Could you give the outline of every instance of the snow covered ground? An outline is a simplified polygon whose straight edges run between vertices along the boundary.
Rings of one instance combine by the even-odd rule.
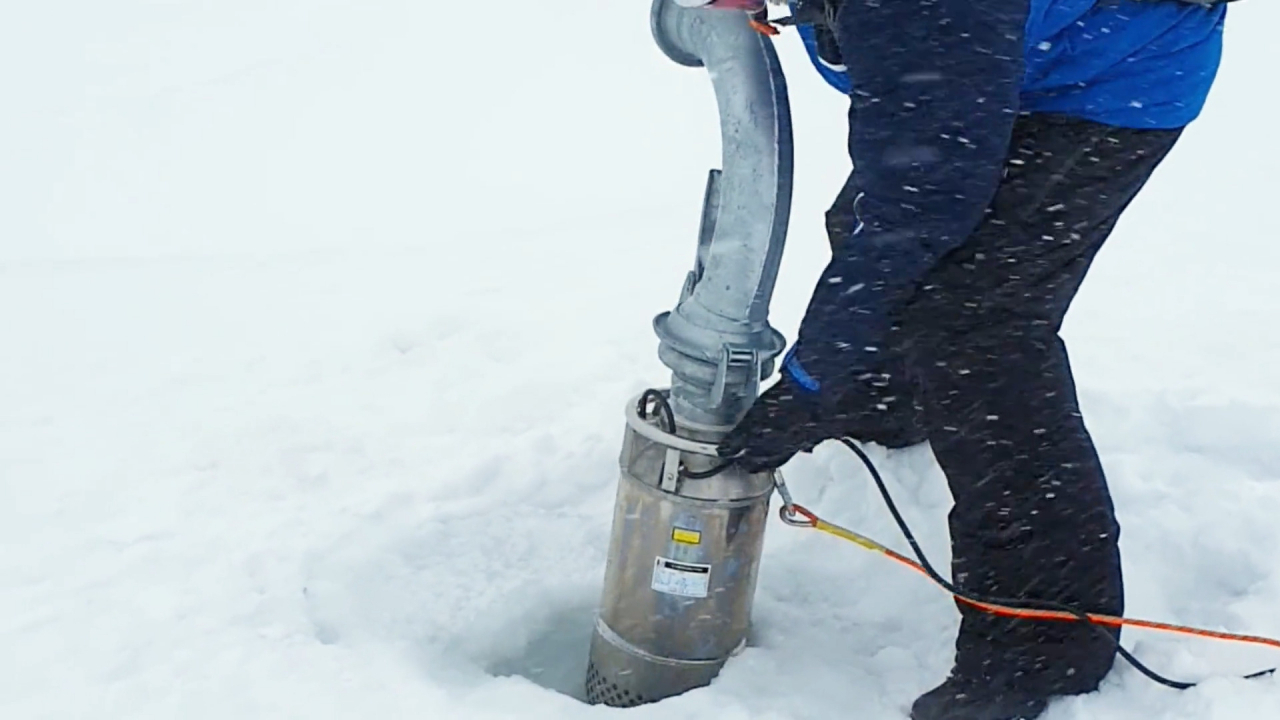
[[[704,172],[719,161],[714,108],[705,76],[662,59],[647,37],[647,2],[454,4],[394,0],[11,2],[0,29],[0,626],[0,718],[609,718],[622,712],[577,701],[603,568],[625,399],[664,381],[649,318],[672,305],[691,259]],[[1115,234],[1075,307],[1067,331],[1086,408],[1118,498],[1133,615],[1280,636],[1280,226],[1274,36],[1280,5],[1256,0],[1233,9],[1227,60],[1210,105]],[[947,598],[917,576],[823,535],[771,526],[757,602],[757,638],[712,687],[626,713],[640,718],[902,719],[911,698],[945,676],[956,615]],[[1047,720],[1280,718],[1280,680],[1241,681],[1230,676],[1280,664],[1280,653],[1129,632],[1126,642],[1158,669],[1185,679],[1216,678],[1185,694],[1159,688],[1121,667],[1097,695],[1056,703]],[[775,305],[775,323],[791,336],[825,255],[820,216],[843,177],[843,102],[806,68],[794,36],[779,41],[791,77],[800,170],[790,246]],[[892,525],[852,458],[834,446],[789,466],[796,496],[832,519],[898,544]],[[927,449],[879,457],[906,512],[939,563],[946,558],[947,489]]]

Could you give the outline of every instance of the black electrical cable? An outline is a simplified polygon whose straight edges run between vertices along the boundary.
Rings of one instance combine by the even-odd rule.
[[[1194,688],[1198,684],[1169,679],[1151,669],[1124,647],[1117,636],[1077,607],[1052,601],[1001,598],[965,592],[938,573],[924,552],[910,527],[901,514],[874,462],[851,438],[843,437],[838,440],[852,451],[865,465],[897,526],[911,547],[918,561],[931,580],[958,599],[981,605],[999,605],[1015,610],[1052,611],[1071,615],[1100,633],[1115,647],[1118,654],[1145,677],[1164,686],[1180,690]],[[734,463],[732,459],[720,465],[701,472],[682,471],[682,476],[694,479],[706,479],[722,472]],[[653,393],[661,400],[660,404],[671,414],[670,406],[665,397],[653,389],[641,397],[642,409],[645,404],[644,398]],[[1276,674],[1276,668],[1245,675],[1243,679],[1256,679]],[[674,427],[674,415],[670,414],[672,427]]]
[[[1004,606],[1014,609],[1047,610],[1070,614],[1098,631],[1114,645],[1119,655],[1146,677],[1162,685],[1179,690],[1194,688],[1197,684],[1169,679],[1152,670],[1121,645],[1117,636],[1076,607],[1051,601],[997,598],[964,592],[940,575],[929,561],[910,528],[901,514],[876,466],[862,449],[851,438],[839,438],[841,442],[858,456],[868,470],[895,522],[914,552],[918,561],[932,580],[956,597],[973,603]],[[1255,679],[1275,673],[1275,668],[1245,676],[1245,679]]]
[[[648,407],[651,400],[657,406],[666,425],[665,430],[668,434],[675,434],[677,429],[673,409],[665,395],[657,389],[649,389],[644,391],[640,397],[637,411],[640,419],[648,420]]]

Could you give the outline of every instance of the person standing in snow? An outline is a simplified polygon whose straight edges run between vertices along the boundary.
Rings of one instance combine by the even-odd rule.
[[[851,97],[848,149],[855,168],[826,217],[833,257],[821,276],[778,382],[763,393],[719,450],[754,472],[772,469],[828,438],[847,436],[896,448],[929,440],[956,502],[950,516],[954,582],[965,591],[982,595],[1058,601],[1092,612],[1121,615],[1124,608],[1118,526],[1101,464],[1080,414],[1073,379],[1059,328],[1090,263],[1128,205],[1202,108],[1220,62],[1225,5],[1187,0],[811,0],[791,3],[811,56],[825,79]],[[1052,697],[1095,691],[1115,663],[1115,642],[1084,624],[1038,622],[994,617],[961,605],[962,619],[950,678],[914,702],[912,720],[1003,720],[1039,717]]]

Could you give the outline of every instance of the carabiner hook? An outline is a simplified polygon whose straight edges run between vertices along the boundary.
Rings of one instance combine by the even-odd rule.
[[[816,527],[818,522],[817,516],[811,512],[795,503],[784,480],[780,469],[775,469],[774,474],[774,484],[784,504],[779,509],[779,517],[785,523],[794,527]]]

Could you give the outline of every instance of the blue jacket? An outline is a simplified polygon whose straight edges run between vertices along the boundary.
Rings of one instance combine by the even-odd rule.
[[[1020,108],[1025,111],[1061,113],[1119,127],[1172,129],[1185,126],[1200,113],[1215,77],[1222,51],[1225,4],[1211,9],[1173,1],[1133,0],[1030,0],[1024,43],[1026,73],[1021,84]],[[830,85],[846,95],[851,89],[848,74],[829,68],[818,59],[814,27],[804,26],[798,28],[816,68]]]
[[[878,3],[846,2],[834,27],[847,71],[836,72],[817,61],[812,28],[802,28],[810,53],[828,81],[851,96],[849,153],[857,161],[849,184],[857,190],[857,225],[852,242],[841,242],[818,283],[794,346],[784,365],[793,379],[812,390],[876,369],[891,312],[942,255],[961,244],[977,226],[1001,178],[1015,118],[1021,112],[1053,112],[1117,126],[1141,128],[1177,128],[1188,124],[1201,110],[1219,65],[1225,9],[1165,0],[910,0]]]

